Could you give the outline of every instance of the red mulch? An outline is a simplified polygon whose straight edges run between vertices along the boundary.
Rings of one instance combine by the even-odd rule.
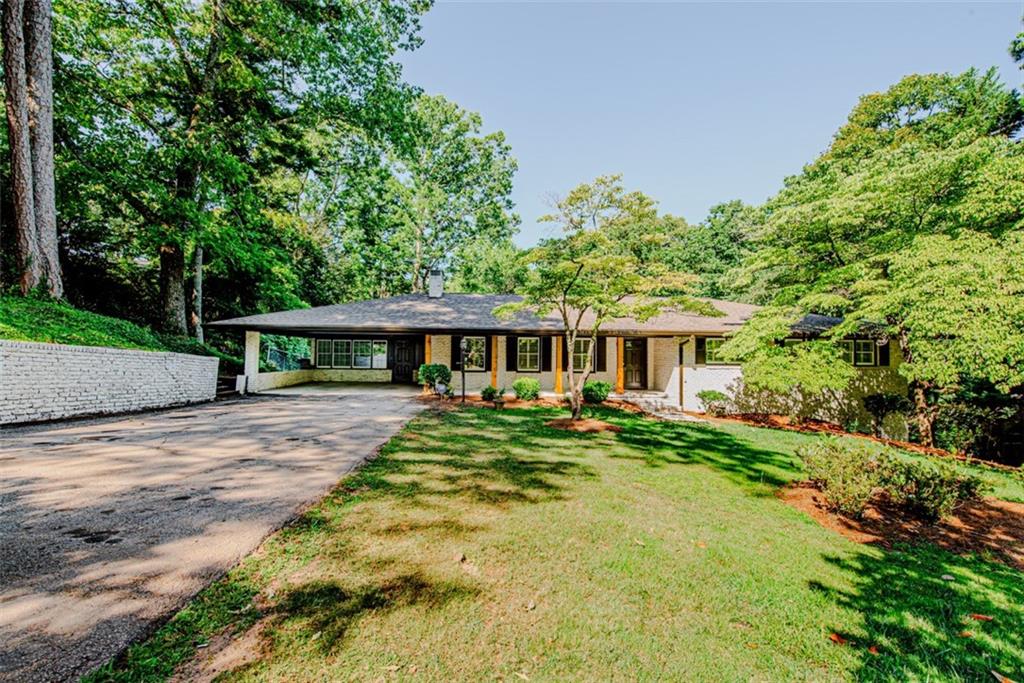
[[[812,516],[818,523],[856,542],[891,547],[894,542],[917,542],[923,539],[955,553],[988,551],[1008,564],[1024,571],[1024,504],[989,498],[965,504],[951,516],[933,524],[917,519],[889,502],[882,496],[877,496],[868,506],[862,519],[855,519],[827,510],[822,493],[806,482],[780,489],[778,496],[783,502]]]
[[[736,422],[754,426],[809,433],[823,433],[861,438],[910,451],[928,455],[946,457],[982,465],[1003,471],[1016,472],[1019,468],[1012,466],[957,454],[939,448],[927,447],[915,443],[878,437],[868,434],[846,432],[834,423],[811,419],[795,422],[786,416],[766,414],[739,414],[717,417],[691,411],[683,411],[687,414],[712,422]]]
[[[599,420],[588,418],[577,420],[573,420],[570,418],[560,418],[545,422],[545,426],[580,433],[621,432],[622,427]]]

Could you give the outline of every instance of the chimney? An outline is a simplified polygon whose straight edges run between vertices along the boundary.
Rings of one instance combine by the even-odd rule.
[[[443,295],[444,286],[443,285],[443,271],[439,269],[432,269],[429,274],[428,289],[428,294],[429,298],[441,298]]]

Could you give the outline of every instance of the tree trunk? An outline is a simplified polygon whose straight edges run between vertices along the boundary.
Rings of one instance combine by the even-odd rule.
[[[27,77],[25,65],[24,14],[24,0],[4,0],[2,15],[2,32],[6,114],[8,123],[8,134],[11,153],[11,183],[17,260],[20,273],[20,285],[22,293],[26,294],[40,285],[43,277],[44,267],[36,236],[34,202],[32,184],[32,164]]]
[[[186,300],[184,283],[185,273],[185,259],[183,251],[178,245],[166,244],[161,246],[159,251],[160,279],[160,291],[163,313],[161,324],[161,329],[166,332],[183,336],[187,335],[186,314]]]
[[[932,447],[934,443],[934,426],[935,416],[934,411],[928,403],[925,383],[915,381],[910,383],[910,391],[915,411],[915,420],[918,428],[920,443],[926,447]]]
[[[27,90],[28,98],[35,230],[43,277],[51,297],[58,299],[63,297],[63,288],[56,223],[53,132],[52,4],[50,0],[25,0],[24,13]]]
[[[423,239],[424,231],[421,226],[417,226],[415,232],[414,255],[414,260],[412,268],[412,293],[422,293],[425,289],[424,279],[421,274],[423,263]]]
[[[201,245],[196,245],[194,255],[194,280],[193,295],[194,299],[193,312],[193,320],[196,339],[201,343],[204,343],[203,319],[203,290],[203,249]]]

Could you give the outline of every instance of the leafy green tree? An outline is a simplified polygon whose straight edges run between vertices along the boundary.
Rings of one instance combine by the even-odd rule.
[[[708,217],[699,225],[689,226],[680,218],[669,218],[679,225],[674,231],[678,236],[671,243],[664,257],[671,267],[680,271],[696,274],[701,278],[694,292],[702,296],[722,298],[736,298],[728,278],[729,272],[736,268],[751,251],[751,244],[757,227],[762,219],[759,211],[737,200],[716,205],[710,209]]]
[[[745,382],[777,389],[798,386],[843,390],[852,378],[832,340],[855,332],[895,341],[905,361],[899,368],[909,383],[921,441],[931,444],[935,395],[953,391],[968,377],[987,379],[1007,391],[1016,377],[1012,355],[1021,321],[1011,303],[1021,270],[1012,266],[1024,224],[1024,148],[1015,140],[1024,120],[1017,94],[1000,83],[993,71],[983,74],[970,70],[962,75],[909,76],[885,92],[863,97],[826,152],[799,175],[788,179],[784,189],[767,204],[768,217],[756,251],[743,266],[746,280],[775,293],[772,304],[723,348],[723,354],[745,360]],[[823,339],[803,345],[779,346],[777,342],[800,317],[809,312],[844,316],[846,320]]]
[[[514,293],[525,284],[529,271],[521,259],[523,252],[509,239],[496,242],[485,238],[473,240],[457,250],[453,260],[454,274],[451,280],[450,287],[453,291],[477,293],[506,294]]]
[[[594,182],[581,184],[555,203],[554,212],[540,220],[561,225],[565,236],[545,240],[526,254],[524,261],[529,267],[527,280],[520,290],[522,301],[496,308],[497,315],[512,316],[523,310],[539,316],[557,315],[562,323],[566,349],[573,349],[577,339],[590,339],[584,368],[574,368],[573,354],[569,352],[567,369],[573,420],[582,418],[583,388],[590,374],[599,333],[603,324],[615,318],[628,317],[645,320],[670,307],[712,313],[708,306],[683,294],[667,297],[656,295],[665,291],[684,292],[694,284],[696,277],[672,271],[659,260],[649,256],[667,244],[668,237],[662,230],[666,222],[658,215],[654,201],[642,193],[625,191],[619,175],[598,177]]]
[[[142,2],[63,0],[58,3],[56,37],[61,88],[69,108],[64,114],[62,145],[80,181],[96,188],[93,199],[137,229],[137,245],[159,262],[161,317],[165,329],[183,333],[186,323],[185,261],[192,246],[201,243],[226,270],[250,270],[264,287],[286,292],[294,288],[293,274],[287,273],[288,239],[281,240],[266,213],[277,199],[263,181],[281,167],[300,169],[312,166],[306,132],[325,123],[346,124],[401,138],[412,90],[401,82],[399,66],[392,59],[396,50],[417,45],[418,14],[427,6],[417,0],[376,0],[372,2],[267,0],[257,3],[240,0],[157,0]]]

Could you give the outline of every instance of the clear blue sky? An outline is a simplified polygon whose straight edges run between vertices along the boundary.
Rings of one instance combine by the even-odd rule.
[[[776,192],[784,179],[823,151],[861,94],[883,89],[907,74],[998,67],[1005,82],[1019,87],[1022,74],[1008,58],[1008,44],[1020,29],[1024,2],[982,3],[649,3],[439,2],[423,20],[424,47],[402,57],[406,78],[431,93],[439,93],[482,115],[487,130],[503,129],[520,164],[513,193],[522,222],[517,242],[525,247],[552,230],[535,220],[546,211],[547,198],[603,173],[622,172],[629,188],[642,190],[659,200],[662,210],[699,222],[713,204],[734,198],[758,204]]]

